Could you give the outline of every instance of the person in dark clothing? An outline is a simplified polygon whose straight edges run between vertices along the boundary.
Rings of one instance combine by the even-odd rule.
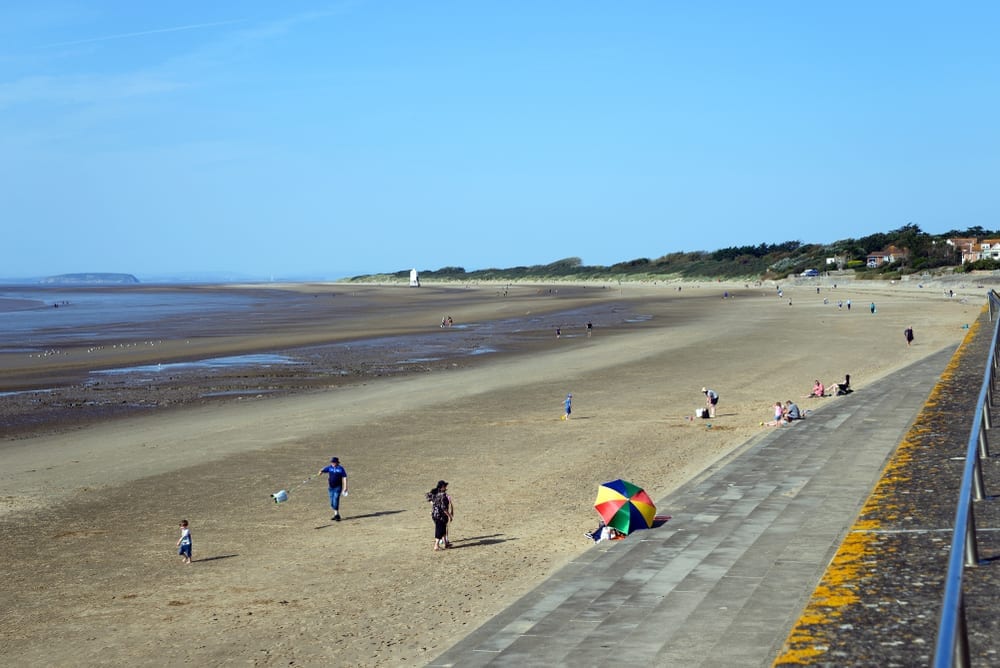
[[[451,497],[447,494],[448,483],[443,480],[439,480],[436,487],[426,494],[426,498],[431,504],[431,515],[435,528],[435,542],[434,547],[435,551],[451,547],[448,537],[448,525],[454,516],[454,507]]]

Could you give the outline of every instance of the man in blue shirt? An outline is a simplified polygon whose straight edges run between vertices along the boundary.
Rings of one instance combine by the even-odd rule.
[[[334,515],[331,519],[335,521],[340,521],[341,517],[339,511],[339,502],[342,492],[346,497],[348,490],[348,483],[346,470],[340,464],[338,457],[332,457],[330,464],[319,471],[319,474],[328,473],[330,505],[334,511]]]

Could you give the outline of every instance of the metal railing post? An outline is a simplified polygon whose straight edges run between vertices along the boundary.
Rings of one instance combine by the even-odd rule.
[[[953,665],[957,668],[970,668],[969,648],[964,601],[964,595],[959,603],[959,609],[957,623],[957,633],[953,656]]]
[[[986,498],[985,484],[983,480],[981,460],[977,453],[975,456],[975,460],[973,468],[972,495],[973,500],[980,501]],[[970,503],[970,512],[972,507]]]
[[[966,566],[977,566],[979,562],[978,548],[976,540],[976,531],[973,505],[969,503],[967,517],[967,524],[964,545],[964,561]]]

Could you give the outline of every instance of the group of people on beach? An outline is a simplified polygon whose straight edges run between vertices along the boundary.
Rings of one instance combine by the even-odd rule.
[[[426,500],[431,503],[431,516],[434,526],[435,541],[433,546],[435,551],[451,548],[452,544],[448,537],[448,525],[454,518],[454,503],[448,492],[448,482],[440,479],[435,487],[430,490],[425,496]],[[327,474],[330,505],[334,513],[332,521],[341,521],[339,507],[340,497],[348,495],[348,479],[346,471],[341,464],[338,457],[332,457],[329,465],[320,470],[319,474]]]
[[[448,481],[440,480],[425,496],[427,501],[431,503],[431,516],[434,526],[434,551],[452,548],[452,543],[448,536],[448,525],[454,518],[455,511],[454,502],[448,491]],[[348,480],[347,473],[337,456],[331,458],[330,463],[321,469],[316,475],[326,474],[328,478],[328,489],[329,501],[334,514],[331,519],[337,522],[342,520],[339,508],[341,498],[348,495]],[[188,520],[180,521],[181,534],[176,544],[177,549],[183,563],[192,564],[193,541]]]
[[[784,402],[776,401],[773,405],[773,418],[769,421],[761,421],[759,425],[774,427],[785,425],[798,420],[804,419],[808,411],[803,412],[793,400],[789,399]],[[850,374],[846,374],[843,381],[834,383],[826,387],[819,379],[815,379],[812,390],[807,394],[805,398],[817,398],[846,395],[852,392]]]
[[[804,418],[804,415],[799,408],[793,401],[789,399],[783,405],[780,401],[776,401],[773,407],[774,410],[773,419],[767,422],[762,422],[759,424],[774,427],[781,426]]]
[[[836,382],[826,386],[819,379],[815,379],[813,386],[809,394],[805,395],[805,398],[819,398],[831,396],[839,396],[847,394],[851,392],[850,379],[850,374],[845,374],[844,380],[840,382]]]

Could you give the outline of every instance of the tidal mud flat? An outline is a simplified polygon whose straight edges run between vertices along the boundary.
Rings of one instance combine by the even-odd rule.
[[[479,320],[453,320],[447,327],[436,323],[437,313],[428,310],[422,323],[399,321],[392,332],[379,327],[374,316],[385,307],[386,293],[396,293],[400,301],[426,296],[408,288],[351,290],[347,295],[330,287],[311,291],[215,288],[216,299],[191,300],[190,289],[154,291],[160,311],[133,322],[128,319],[143,305],[133,303],[105,316],[99,334],[89,313],[76,322],[72,312],[79,302],[71,291],[32,292],[32,299],[6,299],[6,311],[44,310],[61,304],[63,317],[38,320],[60,322],[26,332],[23,340],[8,332],[9,341],[0,341],[0,410],[5,439],[189,405],[251,400],[345,386],[377,378],[462,368],[481,360],[552,345],[557,329],[566,341],[585,335],[587,321],[605,333],[639,325],[648,318],[629,303],[580,304],[581,296],[600,295],[599,289],[528,288],[512,291],[476,290],[477,297],[493,306],[506,294],[505,303],[532,307],[522,314],[475,312]],[[463,315],[468,288],[436,291],[442,305]],[[292,346],[304,330],[316,331],[325,321],[329,342]],[[175,298],[178,306],[161,308]],[[324,334],[314,333],[309,337],[320,341]],[[207,287],[199,297],[214,295]],[[92,302],[101,297],[88,292]],[[370,328],[356,326],[370,321]]]

